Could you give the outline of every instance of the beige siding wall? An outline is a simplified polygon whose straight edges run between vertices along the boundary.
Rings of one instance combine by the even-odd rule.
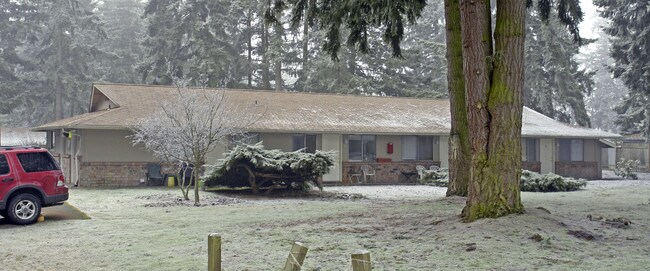
[[[227,146],[223,144],[219,143],[213,151],[208,154],[208,159],[207,163],[210,164],[214,164],[216,163],[218,159],[223,159],[224,157],[225,152],[227,152]]]
[[[401,148],[401,136],[397,135],[379,135],[376,137],[377,149],[377,158],[389,158],[397,162],[402,160],[401,153],[402,153]],[[393,154],[387,154],[387,144],[392,142],[393,146]]]
[[[259,133],[259,137],[266,149],[279,149],[283,151],[292,151],[292,139],[291,134],[269,133]]]
[[[584,142],[584,161],[588,161],[597,162],[599,163],[599,167],[600,169],[601,157],[601,149],[600,144],[598,140],[592,139],[585,139]]]
[[[449,166],[449,137],[447,136],[440,136],[439,139],[439,152],[440,157],[439,161],[441,162],[440,167],[444,168],[448,168]],[[434,156],[435,154],[435,149],[434,151]]]
[[[79,133],[81,134],[82,156],[83,162],[152,162],[157,161],[150,152],[146,150],[141,146],[132,146],[131,140],[126,137],[131,135],[131,132],[127,130],[84,130]]]
[[[438,136],[434,136],[433,141],[433,161],[440,161],[441,159],[441,143],[443,138],[442,138]]]

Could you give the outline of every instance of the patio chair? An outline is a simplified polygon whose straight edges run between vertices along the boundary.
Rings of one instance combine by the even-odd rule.
[[[416,170],[418,175],[418,179],[421,180],[423,179],[424,171],[427,169],[424,166],[420,165],[416,165]]]
[[[362,173],[355,172],[351,170],[350,169],[348,176],[349,179],[351,184],[354,183],[361,183],[361,177]],[[355,180],[356,180],[356,182],[352,182]]]
[[[164,178],[164,177],[161,172],[161,165],[156,163],[151,163],[147,164],[147,172],[145,173],[147,180],[147,185],[152,185],[159,186],[163,184]]]
[[[361,168],[363,175],[363,182],[366,183],[367,183],[367,176],[372,176],[375,182],[376,180],[376,174],[374,169],[369,165],[362,165]]]

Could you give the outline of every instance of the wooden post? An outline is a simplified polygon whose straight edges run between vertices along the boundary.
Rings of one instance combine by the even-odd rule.
[[[359,250],[354,252],[351,256],[352,268],[353,271],[371,271],[371,267],[370,252],[366,250]]]
[[[308,247],[304,246],[301,242],[295,242],[292,247],[284,267],[282,271],[300,271],[302,265],[308,251]]]
[[[221,236],[216,233],[211,233],[208,237],[208,271],[221,271]]]

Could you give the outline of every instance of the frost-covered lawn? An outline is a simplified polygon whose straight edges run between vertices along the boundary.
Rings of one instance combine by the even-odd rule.
[[[202,194],[205,201],[216,204],[202,207],[175,206],[173,200],[181,191],[167,189],[71,190],[71,203],[91,216],[91,220],[48,221],[25,227],[0,224],[0,270],[205,270],[207,263],[207,234],[218,231],[223,237],[223,270],[279,270],[283,265],[292,242],[301,241],[310,248],[303,270],[349,270],[349,253],[362,248],[370,251],[375,270],[537,270],[647,270],[650,266],[650,180],[644,175],[645,181],[597,181],[589,183],[586,190],[566,193],[522,193],[527,213],[498,219],[486,219],[470,224],[461,223],[457,217],[464,203],[463,198],[444,198],[444,188],[420,186],[326,187],[326,191],[364,194],[368,199],[352,200],[331,198],[317,199],[256,198],[251,196]],[[628,229],[605,223],[605,218],[628,218],[632,223]],[[569,235],[568,231],[573,231],[584,238]],[[586,219],[589,214],[595,221]]]

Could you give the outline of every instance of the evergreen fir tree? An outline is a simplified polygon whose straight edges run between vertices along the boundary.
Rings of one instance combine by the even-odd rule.
[[[650,2],[635,0],[622,0],[618,1],[606,0],[594,0],[594,4],[601,8],[600,15],[604,18],[610,20],[611,24],[605,28],[605,32],[611,36],[611,55],[615,62],[610,68],[614,78],[621,78],[629,90],[629,93],[621,104],[615,109],[619,115],[616,121],[623,133],[629,134],[642,132],[650,139],[650,83],[650,26]]]

